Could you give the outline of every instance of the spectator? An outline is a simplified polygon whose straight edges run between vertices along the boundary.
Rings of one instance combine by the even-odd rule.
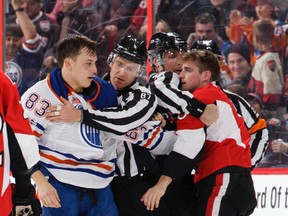
[[[6,31],[5,50],[5,60],[8,61],[13,61],[14,58],[21,48],[22,44],[23,35],[22,31],[20,27],[14,24],[8,24],[10,25],[6,25]]]
[[[232,81],[232,84],[239,84],[243,86],[243,88],[247,89],[249,81],[251,76],[252,68],[250,64],[250,52],[249,48],[246,44],[242,43],[235,43],[237,44],[232,44],[224,54],[225,54],[225,60],[231,73],[230,77]]]
[[[263,53],[255,63],[252,72],[252,77],[249,84],[249,88],[255,93],[259,95],[263,102],[266,108],[274,110],[281,104],[283,96],[283,92],[284,82],[283,73],[281,63],[278,52],[273,48],[272,43],[274,36],[274,27],[270,19],[260,19],[262,20],[255,21],[253,25],[253,41],[254,46]]]
[[[172,0],[168,1],[164,0],[161,0],[158,9],[156,13],[156,20],[160,19],[165,20],[171,28],[171,31],[176,33],[181,34],[184,39],[187,39],[190,33],[195,31],[195,24],[193,21],[194,19],[199,13],[208,12],[208,11],[214,13],[215,9],[211,4],[209,0]]]
[[[171,32],[171,28],[168,23],[164,20],[162,19],[160,19],[156,21],[155,28],[155,33],[160,32],[167,32],[165,33]]]
[[[14,9],[16,16],[12,16],[8,17],[7,22],[8,23],[16,23],[21,26],[23,26],[26,21],[21,14],[22,14],[26,13],[29,18],[36,28],[36,32],[41,36],[41,42],[43,47],[47,48],[52,44],[53,44],[56,38],[54,36],[54,31],[55,31],[52,26],[50,19],[46,16],[44,12],[41,11],[41,5],[42,7],[41,1],[43,0],[12,0],[11,3]],[[27,35],[29,32],[29,27],[28,29],[22,28],[22,32],[23,31],[26,38],[27,39],[28,39]],[[27,33],[24,32],[27,31]]]
[[[241,41],[247,43],[250,49],[251,62],[252,67],[261,54],[259,50],[254,46],[253,41],[253,26],[254,20],[247,17],[241,17],[241,13],[239,11],[235,11],[231,13],[230,22],[230,29],[228,35],[234,43]],[[257,0],[255,7],[257,18],[259,20],[266,19],[270,19],[273,24],[273,29],[274,35],[273,39],[271,43],[275,50],[279,52],[281,62],[284,62],[286,46],[287,46],[286,39],[287,38],[282,28],[282,24],[278,21],[275,15],[275,5],[273,0]]]
[[[225,26],[229,23],[229,15],[231,11],[237,8],[241,8],[242,12],[243,10],[247,6],[246,2],[248,1],[244,0],[233,1],[227,0],[210,0],[210,3],[215,7],[218,12],[218,17],[219,15],[218,21],[220,25]]]
[[[129,27],[131,20],[132,17],[134,13],[138,7],[141,1],[142,0],[129,0],[127,1],[121,2],[121,3],[118,8],[114,13],[114,14],[111,18],[110,22],[104,27],[104,31],[103,33],[107,34],[108,37],[110,37],[114,38],[114,43],[118,42],[118,38],[121,38],[125,32],[128,33],[129,31]],[[116,41],[115,39],[116,36]]]
[[[51,9],[51,3],[49,4],[49,2],[44,4],[43,7],[47,5],[48,3],[49,5],[49,9],[47,10],[45,10],[46,16],[50,19],[52,23],[56,23],[57,18],[57,14],[62,10],[61,0],[50,0],[54,2],[52,10]],[[94,2],[94,0],[83,0],[82,3],[83,6],[86,7],[90,7],[92,6]],[[95,2],[99,2],[97,1],[95,1]]]
[[[96,40],[103,28],[102,22],[103,24],[102,16],[108,12],[104,11],[100,14],[99,11],[95,11],[93,8],[83,7],[81,0],[66,0],[61,2],[61,11],[57,15],[57,22],[60,28],[60,34],[59,39],[61,39],[72,33],[82,34],[94,40]]]
[[[7,67],[5,72],[10,75],[12,80],[17,83],[19,94],[22,95],[25,91],[39,80],[40,70],[45,50],[46,49],[45,44],[42,43],[42,38],[36,31],[36,27],[29,18],[26,12],[21,9],[21,1],[17,0],[12,0],[12,5],[16,13],[19,24],[22,32],[24,36],[22,43],[22,47],[17,48],[13,51],[16,55],[14,57],[10,56],[10,61],[7,62]],[[12,32],[19,34],[19,30],[12,24],[7,25],[7,29],[12,29]],[[16,44],[20,46],[19,42]],[[17,53],[14,52],[18,49]],[[13,63],[10,62],[12,59]]]
[[[218,28],[219,24],[216,19],[212,14],[208,13],[202,13],[195,17],[194,21],[195,23],[195,33],[190,33],[189,38],[188,36],[187,43],[188,43],[190,47],[195,41],[200,40],[212,40],[216,42],[221,52],[221,53],[225,53],[229,46],[230,46],[231,42],[227,41],[226,41],[218,35]]]
[[[252,106],[254,110],[258,113],[264,118],[267,120],[267,118],[264,113],[264,105],[260,97],[256,94],[252,93],[248,93],[244,98],[246,99],[248,103]]]
[[[285,153],[287,158],[288,154],[288,143],[287,143],[280,139],[276,139],[278,140],[273,140],[271,143],[271,147],[273,152],[276,153]]]
[[[46,15],[51,21],[52,23],[52,21],[49,16],[47,16],[47,13],[51,13],[53,9],[55,6],[57,0],[42,0],[42,9],[41,9]]]

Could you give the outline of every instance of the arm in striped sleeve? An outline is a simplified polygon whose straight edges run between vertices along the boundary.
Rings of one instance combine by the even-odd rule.
[[[182,114],[180,113],[190,114],[198,118],[202,115],[206,107],[206,105],[202,103],[195,98],[194,98],[192,94],[187,91],[182,91],[179,89],[180,81],[177,74],[170,72],[163,72],[157,75],[156,74],[154,81],[149,83],[151,91],[155,94],[158,100],[158,104],[163,107],[167,109],[174,114]]]
[[[123,95],[119,96],[118,100],[120,104],[117,108],[109,108],[101,110],[88,109],[83,111],[83,116],[82,123],[101,130],[119,135],[124,134],[130,130],[140,126],[150,119],[154,112],[156,108],[157,104],[157,99],[147,88],[139,86],[136,82],[133,86],[138,85],[130,91],[128,96],[125,99]]]

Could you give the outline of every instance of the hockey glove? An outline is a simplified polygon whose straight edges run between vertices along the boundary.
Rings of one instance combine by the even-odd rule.
[[[13,197],[13,202],[14,206],[13,209],[12,216],[35,216],[40,216],[42,212],[42,208],[40,202],[35,196],[35,190],[33,186],[31,184],[31,188],[30,192],[26,198]]]

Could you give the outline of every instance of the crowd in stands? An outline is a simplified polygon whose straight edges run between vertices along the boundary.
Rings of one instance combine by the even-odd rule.
[[[212,40],[216,42],[221,52],[219,56],[222,71],[219,81],[222,87],[238,94],[247,100],[262,117],[266,119],[271,141],[264,158],[260,166],[265,167],[288,165],[288,115],[287,110],[288,100],[288,56],[287,41],[288,1],[273,0],[160,0],[154,0],[155,18],[155,32],[177,32],[185,38],[190,47],[199,39]],[[98,55],[97,70],[100,78],[108,71],[107,59],[109,54],[122,36],[130,34],[142,40],[146,38],[147,21],[146,12],[147,1],[143,0],[10,0],[6,10],[6,37],[5,52],[6,66],[5,71],[18,86],[20,95],[38,81],[46,77],[58,64],[55,54],[55,44],[62,38],[72,33],[80,33],[97,42]]]

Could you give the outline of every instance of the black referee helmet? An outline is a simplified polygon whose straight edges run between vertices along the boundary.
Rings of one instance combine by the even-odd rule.
[[[153,58],[155,58],[159,61],[161,62],[162,60],[162,56],[165,51],[173,50],[180,51],[187,51],[188,49],[188,45],[186,41],[178,34],[174,32],[170,32],[166,33],[162,32],[159,32],[154,34],[151,38],[148,48],[148,57],[150,61],[150,63],[153,67]]]
[[[222,58],[222,54],[216,42],[212,40],[199,40],[195,41],[191,47],[191,51],[196,50],[208,50],[212,52],[213,54],[217,56],[217,58]]]
[[[138,40],[138,39],[133,37],[130,35],[123,37],[117,44],[113,51],[109,56],[107,61],[109,65],[110,64],[116,55],[120,57],[135,63],[143,65],[146,62],[147,58],[147,54],[146,45],[145,41]]]

